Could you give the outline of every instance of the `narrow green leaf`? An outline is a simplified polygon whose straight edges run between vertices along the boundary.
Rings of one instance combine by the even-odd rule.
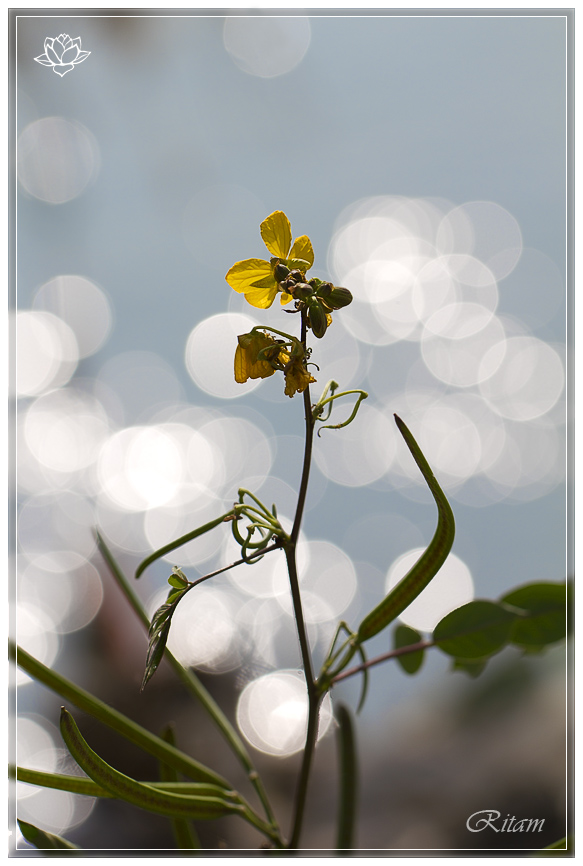
[[[517,617],[517,613],[502,605],[489,601],[476,600],[468,603],[446,615],[437,625],[433,634],[433,640],[443,652],[461,659],[478,659],[485,658],[500,651],[509,641],[512,629]]]
[[[155,561],[181,546],[211,530],[232,516],[232,510],[173,541],[154,552],[141,562],[136,571],[135,577],[139,578],[146,568]]]
[[[114,798],[113,794],[106,790],[89,778],[83,776],[56,774],[20,767],[9,766],[9,777],[31,785],[59,790],[96,798]],[[221,799],[229,799],[235,802],[241,800],[235,791],[230,791],[212,784],[189,782],[168,782],[153,781],[143,783],[155,788],[172,793],[201,796],[217,796]]]
[[[146,660],[146,666],[140,690],[143,691],[145,687],[156,671],[163,657],[170,629],[171,622],[170,617],[160,631],[156,631],[154,638],[150,643]]]
[[[47,667],[10,641],[9,646],[9,655],[22,670],[82,710],[112,728],[148,753],[164,760],[189,778],[218,785],[227,789],[231,787],[222,777],[189,756],[172,747],[146,729],[56,672]]]
[[[416,644],[422,641],[422,637],[419,632],[403,624],[397,626],[394,633],[394,648],[398,649]],[[405,672],[412,675],[416,673],[422,665],[424,658],[424,650],[420,649],[406,654],[396,656],[396,660]]]
[[[39,850],[56,849],[72,849],[79,850],[78,847],[60,836],[50,833],[39,828],[34,825],[19,819],[18,824],[22,834],[26,841],[33,845]]]
[[[512,629],[511,642],[528,651],[539,651],[548,645],[564,639],[566,635],[567,615],[567,600],[566,585],[557,583],[532,583],[518,588],[506,594],[500,601],[520,609],[524,612],[524,616],[517,619]]]
[[[244,806],[215,797],[207,796],[190,796],[165,792],[131,778],[111,767],[91,749],[82,736],[71,714],[62,706],[60,725],[62,737],[70,753],[79,765],[96,783],[116,797],[151,812],[172,817],[187,817],[211,820],[232,813],[244,815]]]
[[[183,849],[190,850],[200,849],[201,845],[195,830],[188,819],[178,818],[171,819],[173,832],[177,848],[181,850]],[[164,762],[161,762],[159,768],[160,778],[161,782],[174,783],[178,781],[178,775],[175,769]],[[168,724],[161,734],[162,738],[172,746],[176,746],[176,744],[173,725]]]
[[[354,847],[354,832],[356,817],[358,778],[356,749],[353,725],[351,716],[347,708],[342,704],[338,704],[335,708],[335,714],[338,724],[337,732],[338,754],[340,774],[339,804],[337,838],[336,850],[347,850]]]

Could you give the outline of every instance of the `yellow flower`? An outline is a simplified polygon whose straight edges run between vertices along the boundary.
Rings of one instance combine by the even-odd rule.
[[[276,368],[271,362],[277,363],[277,359],[280,354],[280,346],[265,332],[253,331],[250,333],[238,336],[238,344],[236,349],[234,365],[235,379],[238,383],[245,383],[249,379],[266,378],[274,374]]]
[[[244,294],[247,301],[253,306],[264,309],[271,306],[278,292],[282,291],[281,304],[287,304],[293,299],[292,295],[282,290],[273,272],[277,264],[281,263],[290,270],[296,269],[305,273],[314,263],[314,254],[310,239],[305,235],[298,238],[292,243],[291,225],[286,215],[281,211],[275,211],[260,224],[261,235],[266,246],[272,257],[269,262],[258,258],[247,259],[234,264],[227,273],[225,279],[236,292]]]

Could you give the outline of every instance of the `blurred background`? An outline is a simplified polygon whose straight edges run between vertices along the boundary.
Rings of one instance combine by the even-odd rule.
[[[465,15],[319,14],[113,14],[101,10],[63,17],[20,14],[15,19],[17,160],[16,423],[15,473],[18,501],[16,584],[17,638],[30,653],[157,733],[173,719],[179,745],[244,788],[240,768],[164,664],[143,694],[139,693],[148,639],[97,554],[91,528],[97,526],[128,576],[148,553],[228,509],[244,485],[291,520],[302,462],[303,406],[284,395],[281,375],[237,386],[232,375],[236,336],[261,323],[294,333],[298,323],[276,303],[268,311],[254,309],[228,287],[223,275],[240,258],[268,258],[258,226],[272,210],[286,211],[295,237],[307,233],[317,256],[311,274],[349,288],[355,297],[313,349],[316,398],[328,380],[369,392],[354,424],[318,438],[299,558],[306,613],[315,659],[322,659],[339,618],[355,627],[432,538],[436,509],[391,418],[396,411],[414,432],[452,503],[458,525],[454,552],[427,595],[403,621],[426,632],[449,610],[475,597],[494,598],[522,583],[566,578],[565,446],[567,21],[564,14]],[[374,850],[519,849],[548,844],[565,834],[565,649],[559,646],[536,660],[504,651],[476,681],[450,672],[446,656],[430,652],[419,675],[410,679],[393,664],[373,669],[369,699],[358,720],[361,796],[359,849]],[[189,594],[175,619],[169,647],[198,673],[245,738],[286,828],[299,764],[303,691],[297,674],[300,660],[283,565],[276,553],[254,566],[232,570]],[[19,816],[90,850],[171,849],[170,822],[128,808],[20,784]],[[18,673],[18,763],[59,772],[73,772],[58,733],[59,698]],[[135,587],[151,613],[164,600],[171,565],[180,565],[191,579],[229,563],[238,554],[229,532],[218,529],[151,566]],[[336,764],[333,725],[327,718],[317,756],[303,845],[324,851],[334,845]],[[122,771],[143,779],[157,778],[156,764],[89,718],[77,714],[91,746]],[[546,821],[539,839],[466,830],[468,815],[485,808]],[[208,849],[255,849],[262,839],[231,818],[198,828]],[[79,37],[88,56],[63,75],[40,63],[45,38]],[[352,680],[334,690],[332,698],[356,706],[359,684]],[[370,656],[391,648],[388,632],[370,643]],[[332,422],[343,421],[351,409],[337,405]]]

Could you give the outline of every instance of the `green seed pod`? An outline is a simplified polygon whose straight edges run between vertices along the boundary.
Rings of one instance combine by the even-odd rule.
[[[340,309],[350,304],[354,298],[351,293],[347,288],[333,286],[329,295],[325,296],[326,303],[333,309]]]
[[[290,270],[283,263],[279,262],[274,266],[273,273],[275,280],[279,283],[286,279],[290,275]]]
[[[318,338],[322,338],[326,332],[327,328],[327,318],[325,310],[317,299],[313,298],[308,304],[310,325],[314,334]]]

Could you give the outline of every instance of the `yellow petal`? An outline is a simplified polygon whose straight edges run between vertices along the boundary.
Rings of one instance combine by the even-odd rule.
[[[292,300],[293,300],[293,295],[289,294],[285,292],[282,292],[280,301],[282,306],[288,303]]]
[[[295,240],[290,252],[288,258],[293,259],[301,259],[307,262],[309,267],[312,267],[314,262],[314,254],[311,242],[307,235],[303,235]]]
[[[258,280],[263,279],[272,275],[270,263],[261,259],[247,259],[234,264],[227,273],[225,278],[229,285],[238,293],[245,293],[250,290],[253,290],[253,283]],[[273,280],[274,285],[275,287],[275,280]]]
[[[287,257],[291,244],[292,239],[290,222],[285,214],[281,211],[275,211],[262,222],[260,226],[261,235],[266,246],[270,253],[277,258],[284,259]]]
[[[255,307],[262,309],[266,309],[271,306],[277,293],[277,286],[274,284],[273,288],[255,288],[245,292],[245,297],[248,303]]]

